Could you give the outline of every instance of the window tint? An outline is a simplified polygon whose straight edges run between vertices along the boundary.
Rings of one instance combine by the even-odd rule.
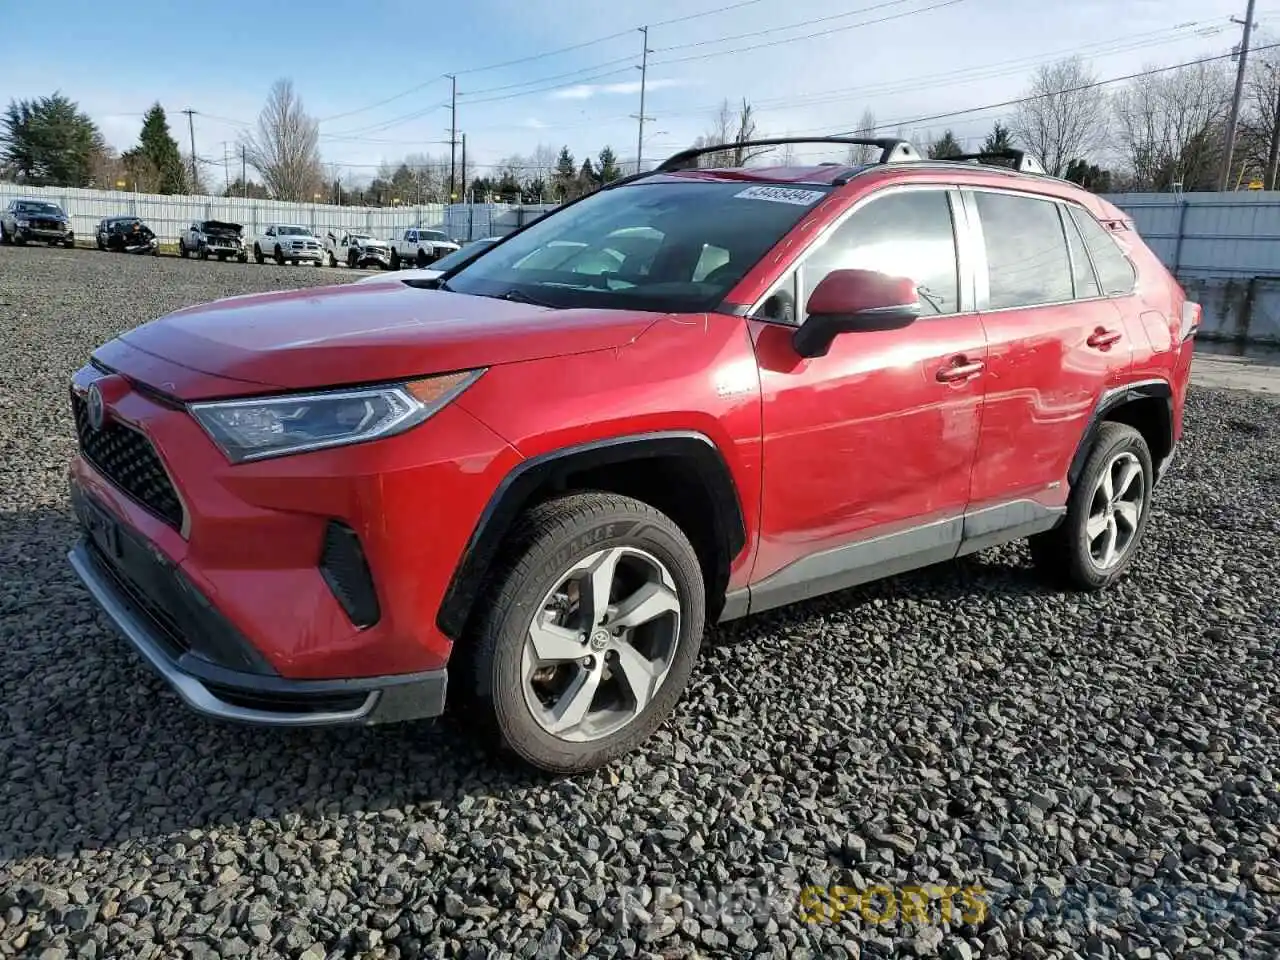
[[[1062,224],[1056,203],[1029,197],[979,191],[975,195],[983,232],[988,262],[989,303],[991,310],[1068,301],[1074,297],[1071,267]]]
[[[1071,217],[1067,216],[1064,222],[1070,250],[1076,298],[1085,298],[1101,296],[1097,279],[1078,230]]]
[[[1135,279],[1134,268],[1104,227],[1089,212],[1072,207],[1072,214],[1084,238],[1084,242],[1092,256],[1103,291],[1108,296],[1126,295],[1133,290]]]
[[[829,271],[840,269],[862,269],[909,277],[917,283],[923,315],[956,313],[960,307],[956,249],[950,203],[944,190],[912,190],[893,193],[874,199],[849,217],[804,263],[803,285],[806,299]]]

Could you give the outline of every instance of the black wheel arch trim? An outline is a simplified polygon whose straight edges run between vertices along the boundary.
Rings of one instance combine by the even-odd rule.
[[[469,539],[454,572],[436,617],[437,625],[450,640],[460,640],[485,579],[511,526],[535,492],[545,485],[579,471],[652,457],[679,457],[693,466],[709,490],[716,514],[716,525],[727,565],[746,545],[745,516],[730,469],[718,446],[704,434],[693,431],[664,431],[614,437],[556,450],[524,460],[511,470],[492,494]]]
[[[1070,465],[1068,473],[1068,485],[1074,487],[1083,469],[1100,427],[1109,412],[1135,400],[1150,399],[1163,399],[1167,408],[1167,427],[1170,434],[1166,439],[1167,447],[1171,452],[1174,446],[1173,430],[1173,391],[1169,382],[1161,379],[1149,379],[1135,382],[1111,389],[1103,393],[1095,405],[1082,438]]]

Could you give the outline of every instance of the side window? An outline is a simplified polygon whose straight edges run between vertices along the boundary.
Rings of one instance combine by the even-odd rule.
[[[1002,309],[1070,301],[1074,296],[1072,273],[1064,231],[1056,202],[1031,197],[975,190],[976,203],[982,226],[987,258],[990,309]]]
[[[704,244],[702,251],[693,273],[692,282],[700,282],[715,271],[729,263],[730,255],[728,251],[723,248],[709,244]]]
[[[897,191],[874,199],[846,219],[809,257],[802,266],[801,284],[805,300],[829,271],[840,269],[862,269],[909,277],[916,282],[923,316],[953,314],[959,311],[959,289],[957,255],[952,214],[947,192],[941,189]]]
[[[1076,225],[1065,207],[1060,207],[1067,236],[1071,259],[1075,295],[1076,299],[1100,297],[1100,288],[1093,267]]]
[[[1071,208],[1072,217],[1083,235],[1084,242],[1092,257],[1105,296],[1122,296],[1133,292],[1136,277],[1133,266],[1104,227],[1088,212],[1078,208]]]

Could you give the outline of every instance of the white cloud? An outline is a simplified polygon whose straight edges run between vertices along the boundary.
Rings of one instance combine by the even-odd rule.
[[[580,84],[555,90],[550,95],[551,99],[566,100],[585,100],[601,94],[609,95],[638,94],[641,86],[640,80],[607,84]],[[686,81],[675,79],[655,79],[647,81],[647,91],[682,86],[686,85]]]
[[[529,117],[524,121],[524,126],[531,129],[538,130],[546,129],[549,126],[545,122],[536,117]]]

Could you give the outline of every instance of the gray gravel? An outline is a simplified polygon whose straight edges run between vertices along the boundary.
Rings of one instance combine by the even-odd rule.
[[[1256,397],[1192,391],[1181,467],[1161,490],[1140,561],[1120,587],[1100,598],[1045,591],[1030,573],[1024,548],[1014,546],[744,622],[713,637],[678,715],[639,753],[591,777],[549,782],[475,747],[455,721],[358,732],[274,732],[217,725],[189,714],[107,627],[63,561],[73,535],[63,481],[72,446],[65,381],[95,345],[133,323],[216,296],[351,278],[344,272],[0,248],[0,858],[0,954],[42,957],[298,957],[815,956],[1259,958],[1280,954],[1280,704],[1276,650],[1280,627],[1280,403]],[[982,919],[958,896],[945,924],[935,895],[926,913],[875,924],[885,899],[857,900],[860,889],[926,887],[981,887]],[[835,922],[802,923],[797,892],[807,885],[851,887],[854,905]]]

